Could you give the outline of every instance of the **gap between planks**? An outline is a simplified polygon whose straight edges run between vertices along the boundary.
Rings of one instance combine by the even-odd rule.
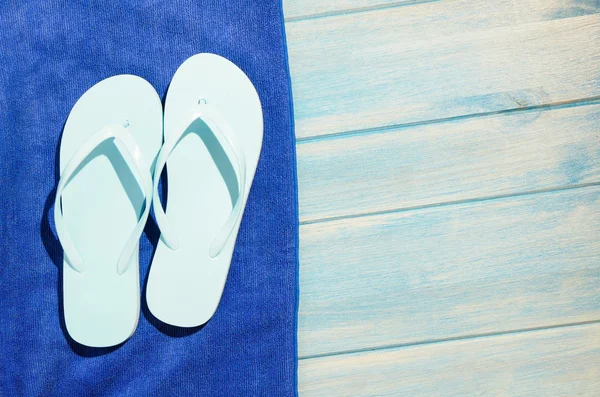
[[[396,344],[384,346],[379,346],[371,348],[365,348],[331,352],[320,354],[307,355],[298,357],[299,360],[306,360],[346,355],[359,353],[384,351],[389,350],[408,347],[431,345],[435,345],[445,343],[450,343],[458,341],[483,339],[492,337],[514,335],[530,333],[547,330],[560,329],[565,329],[587,325],[600,324],[600,319],[594,320],[544,326],[536,327],[512,330],[497,332],[493,332],[460,336],[456,337],[445,338],[426,340],[401,344]]]
[[[450,117],[420,121],[399,124],[385,125],[371,128],[345,131],[341,132],[296,138],[296,142],[297,146],[302,144],[341,138],[383,133],[396,130],[429,125],[450,123],[460,121],[494,116],[533,112],[545,110],[549,111],[574,107],[595,105],[600,103],[600,95],[590,97],[544,104],[486,112],[454,116]]]
[[[483,197],[472,198],[460,200],[435,203],[409,207],[405,207],[381,211],[377,211],[366,213],[338,216],[298,222],[301,226],[342,220],[377,216],[425,209],[458,205],[492,201],[504,199],[536,195],[541,194],[581,189],[589,187],[600,186],[600,181],[596,182],[577,184],[552,188],[548,188],[508,194]]]
[[[284,18],[284,23],[289,23],[330,17],[334,17],[340,15],[347,15],[352,14],[386,9],[407,6],[416,5],[438,1],[441,0],[418,0],[408,1],[404,0],[395,2],[378,4],[375,5],[345,9],[302,15]]]

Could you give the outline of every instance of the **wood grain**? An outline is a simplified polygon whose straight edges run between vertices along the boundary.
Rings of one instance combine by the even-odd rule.
[[[351,0],[287,0],[284,5],[295,109],[301,220],[299,344],[301,394],[322,396],[351,395],[596,395],[600,384],[600,324],[561,326],[599,321],[600,245],[600,174],[600,3],[596,0],[510,0],[503,2],[456,0],[425,1]]]
[[[600,301],[598,293],[600,282],[600,186],[408,211],[305,225],[301,226],[300,271],[299,352],[300,357],[427,341],[593,320],[600,319]]]
[[[433,124],[368,134],[302,142],[297,146],[300,214],[301,221],[310,222],[325,218],[352,215],[501,195],[519,194],[523,192],[556,188],[600,181],[600,104],[522,112]]]
[[[302,139],[327,134],[331,134],[520,108],[600,96],[600,57],[597,50],[600,39],[600,4],[595,0],[511,0],[499,2],[459,0],[434,2],[286,23],[293,88],[297,138]]]
[[[318,0],[285,0],[283,3],[285,19],[290,20],[305,19],[309,18],[348,12],[354,12],[358,10],[365,10],[388,6],[416,4],[425,0],[332,0],[328,1]]]
[[[600,325],[592,324],[532,332],[427,345],[304,360],[300,361],[299,372],[299,392],[303,396],[463,396],[597,396],[600,389]]]

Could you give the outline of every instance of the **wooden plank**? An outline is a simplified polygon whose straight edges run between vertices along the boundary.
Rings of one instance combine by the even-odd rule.
[[[600,389],[600,324],[578,326],[476,339],[401,348],[305,360],[299,362],[299,391],[302,396],[496,396],[597,396]]]
[[[460,0],[433,2],[404,7],[396,7],[332,17],[291,22],[286,25],[295,108],[296,132],[299,139],[330,134],[519,108],[600,96],[600,3],[594,0],[511,0],[499,2]]]
[[[314,0],[285,0],[283,3],[285,20],[294,20],[334,14],[360,10],[364,10],[388,6],[414,4],[425,0],[334,0],[330,1]]]
[[[600,303],[598,288],[600,281],[600,186],[431,208],[304,225],[300,229],[300,274],[299,353],[301,357],[434,340],[541,327],[600,319]]]
[[[302,142],[297,146],[301,222],[325,218],[359,214],[501,195],[506,195],[600,181],[600,104],[581,106],[558,109],[522,112],[433,124],[357,136],[346,136],[323,140]]]

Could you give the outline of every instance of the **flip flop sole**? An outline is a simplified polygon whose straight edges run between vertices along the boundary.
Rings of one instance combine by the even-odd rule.
[[[217,109],[230,125],[239,145],[243,149],[247,167],[245,192],[237,192],[236,174],[223,148],[215,136],[207,126],[184,136],[176,147],[167,161],[168,191],[166,215],[180,243],[178,250],[171,250],[160,240],[151,267],[146,296],[150,311],[160,320],[166,323],[182,327],[192,327],[202,325],[210,319],[218,307],[227,277],[240,223],[235,226],[232,236],[216,258],[209,257],[209,248],[217,233],[226,221],[239,194],[242,194],[245,205],[258,162],[263,139],[263,119],[261,103],[255,88],[243,71],[230,61],[214,54],[198,54],[185,61],[176,72],[170,85],[166,102],[164,124],[165,139],[194,114],[200,102],[204,101]]]
[[[137,250],[124,274],[119,275],[116,270],[118,258],[144,207],[144,196],[141,188],[113,142],[107,141],[96,148],[73,176],[63,193],[62,202],[65,225],[85,264],[85,270],[81,273],[74,270],[65,262],[63,266],[63,296],[65,320],[68,333],[76,342],[93,347],[104,347],[116,345],[124,341],[132,335],[138,323],[140,298],[139,263]],[[120,75],[103,80],[84,93],[74,106],[66,122],[60,146],[60,168],[62,173],[68,161],[95,132],[110,124],[128,124],[128,130],[136,141],[148,165],[154,161],[162,142],[162,108],[160,99],[152,86],[142,78],[129,75]]]

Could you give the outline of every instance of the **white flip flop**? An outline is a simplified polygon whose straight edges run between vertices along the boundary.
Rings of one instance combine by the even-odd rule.
[[[156,219],[161,231],[161,237],[151,266],[146,295],[148,306],[153,315],[163,322],[180,327],[192,327],[202,325],[210,319],[218,307],[227,277],[243,212],[258,162],[263,139],[263,120],[261,104],[255,88],[243,71],[225,58],[212,54],[198,54],[185,61],[176,72],[168,90],[164,119],[164,132],[165,142],[157,159],[154,175],[154,192],[153,203]],[[168,194],[166,214],[163,210],[157,191],[158,179],[166,163],[168,180]]]
[[[65,125],[60,147],[60,178],[57,190],[54,212],[57,233],[64,250],[63,281],[64,316],[68,333],[78,343],[94,347],[105,347],[117,345],[132,335],[138,323],[140,302],[139,263],[139,240],[148,216],[152,191],[151,168],[162,143],[162,108],[160,99],[152,86],[142,78],[130,75],[120,75],[103,80],[84,93],[74,106]]]

